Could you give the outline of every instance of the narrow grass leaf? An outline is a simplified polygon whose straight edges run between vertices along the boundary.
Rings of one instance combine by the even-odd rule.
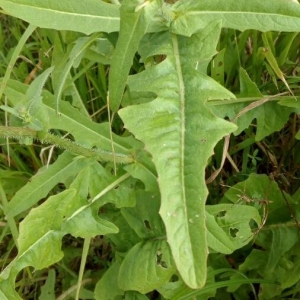
[[[272,47],[271,47],[267,38],[266,34],[263,34],[262,36],[264,44],[263,53],[267,60],[269,64],[275,73],[284,84],[292,96],[293,94],[285,78],[283,73],[278,65],[278,64],[273,52],[272,51]]]
[[[72,67],[75,62],[79,57],[83,55],[85,50],[89,48],[92,43],[99,38],[101,34],[97,33],[87,38],[85,37],[79,38],[75,43],[75,44],[72,50],[69,55],[67,63],[63,64],[63,66],[60,66],[55,70],[57,74],[59,72],[58,86],[56,87],[55,92],[56,112],[60,111],[59,110],[59,102],[61,98],[63,91],[64,86],[65,88],[67,77]]]
[[[138,0],[124,0],[120,9],[121,17],[120,32],[115,51],[113,54],[109,77],[109,105],[112,111],[117,111],[121,102],[129,71],[132,64],[133,58],[137,50],[140,41],[146,32],[149,23],[154,14],[156,14],[158,9],[157,0],[150,2],[139,9],[140,1]]]

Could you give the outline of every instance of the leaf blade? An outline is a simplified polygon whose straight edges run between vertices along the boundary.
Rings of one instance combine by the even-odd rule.
[[[162,201],[160,210],[160,214],[166,227],[168,241],[177,267],[186,284],[193,288],[198,288],[204,285],[206,278],[206,258],[208,253],[205,226],[205,201],[207,194],[204,171],[205,167],[199,160],[200,155],[205,162],[211,155],[214,146],[218,139],[232,131],[235,126],[217,118],[206,108],[205,103],[208,97],[235,97],[203,74],[198,73],[195,69],[196,62],[215,54],[210,48],[199,52],[199,45],[205,45],[216,41],[220,31],[220,22],[208,26],[210,31],[213,26],[212,35],[199,34],[194,36],[190,39],[173,35],[168,33],[162,33],[161,38],[156,37],[159,42],[157,53],[166,54],[167,58],[161,63],[137,75],[133,76],[129,83],[131,90],[143,90],[155,92],[158,96],[154,101],[148,103],[124,108],[119,113],[126,126],[136,137],[144,142],[148,151],[152,154],[157,170]]]
[[[242,31],[249,29],[253,29],[265,32],[268,31],[293,31],[298,32],[300,28],[300,4],[284,1],[279,1],[267,0],[263,1],[257,0],[248,1],[244,0],[237,1],[233,0],[224,1],[212,0],[196,1],[190,0],[188,1],[180,1],[175,4],[172,9],[177,15],[177,18],[172,22],[171,27],[175,33],[189,36],[195,32],[202,29],[210,22],[217,19],[222,20],[222,27],[236,29]]]
[[[144,7],[136,11],[136,8],[140,2],[139,0],[126,0],[122,2],[121,11],[121,16],[120,33],[115,50],[113,54],[109,77],[109,101],[110,109],[115,112],[117,111],[121,102],[129,71],[132,64],[133,57],[137,50],[140,41],[146,32],[149,23],[151,19],[150,17],[155,14],[158,8],[156,4],[157,1],[153,1]]]
[[[70,176],[79,172],[83,167],[92,162],[92,160],[80,159],[74,160],[72,155],[66,152],[60,156],[48,169],[44,169],[43,171],[38,173],[32,177],[31,181],[18,191],[8,204],[7,216],[13,217],[26,210],[31,207],[41,199],[46,196],[49,192],[57,183],[61,182]]]
[[[0,6],[8,13],[29,23],[34,24],[39,27],[60,30],[69,30],[81,32],[85,34],[89,34],[100,31],[109,32],[118,31],[119,27],[119,13],[118,6],[114,5],[110,5],[105,2],[89,0],[82,2],[74,0],[68,1],[53,0],[49,1],[37,0],[33,1],[29,0],[0,0]]]

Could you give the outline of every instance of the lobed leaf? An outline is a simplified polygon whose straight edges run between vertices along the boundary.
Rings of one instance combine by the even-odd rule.
[[[218,205],[206,206],[207,213],[206,218],[208,242],[208,246],[215,251],[219,253],[229,254],[238,249],[248,244],[253,236],[252,228],[250,226],[252,219],[259,226],[261,222],[261,218],[256,208],[250,206],[226,204],[220,204]]]
[[[30,208],[47,195],[52,189],[56,184],[63,182],[69,177],[77,174],[83,168],[94,161],[90,159],[74,159],[74,156],[66,152],[59,157],[49,168],[45,167],[39,170],[39,172],[31,178],[30,182],[29,182],[16,193],[9,203],[8,206],[7,216],[13,217],[21,213]]]
[[[50,197],[36,208],[32,209],[20,225],[20,234],[18,240],[18,255],[0,275],[0,287],[7,287],[6,295],[14,292],[14,282],[17,275],[20,270],[28,266],[32,266],[39,270],[57,262],[64,256],[61,250],[62,238],[65,234],[70,234],[84,238],[92,238],[98,235],[118,233],[118,229],[114,224],[98,216],[100,206],[108,202],[112,202],[120,207],[129,203],[132,205],[132,200],[130,194],[126,196],[121,188],[114,189],[117,184],[121,185],[121,181],[113,176],[98,163],[84,167],[68,189],[54,196]],[[99,199],[88,202],[87,198],[89,194],[93,196],[99,189],[103,192],[103,196]],[[93,178],[98,182],[98,186],[96,189],[92,180],[90,187],[88,178]],[[86,187],[81,187],[82,184],[86,184]]]
[[[167,56],[164,61],[129,79],[129,88],[134,91],[149,91],[157,94],[157,98],[151,102],[145,104],[130,106],[118,111],[128,129],[139,139],[145,143],[146,148],[151,154],[157,170],[161,197],[161,204],[160,213],[166,227],[168,241],[177,267],[186,284],[193,288],[198,288],[204,285],[206,278],[206,258],[208,253],[205,220],[205,202],[207,195],[207,191],[205,183],[205,163],[212,154],[217,141],[234,129],[234,125],[215,117],[205,105],[205,101],[210,98],[228,98],[234,96],[211,79],[195,70],[196,63],[213,55],[215,51],[211,51],[206,45],[218,39],[221,27],[219,22],[213,22],[204,31],[196,34],[189,38],[174,35],[167,32],[148,36],[143,42],[153,41],[152,46],[157,54],[163,54]],[[146,52],[144,58],[153,54]],[[210,34],[206,35],[207,30]]]
[[[290,204],[294,202],[290,195],[289,195],[284,192],[284,197],[277,183],[269,178],[267,175],[259,174],[250,174],[248,179],[235,185],[228,190],[221,201],[228,200],[233,203],[245,204],[245,199],[243,203],[244,196],[251,200],[251,203],[247,203],[253,205],[261,203],[262,200],[268,203],[268,209],[269,213],[268,218],[266,224],[275,224],[279,222],[286,222],[291,220],[290,212],[285,202],[285,197]]]

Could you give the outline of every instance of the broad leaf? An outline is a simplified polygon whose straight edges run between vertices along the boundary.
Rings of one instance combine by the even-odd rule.
[[[45,167],[39,170],[39,172],[34,176],[31,179],[24,187],[19,190],[11,200],[8,205],[8,210],[7,215],[11,217],[15,216],[24,211],[30,208],[43,198],[51,191],[53,187],[59,183],[64,182],[68,178],[75,175],[83,168],[89,164],[93,162],[93,160],[80,158],[81,159],[74,159],[74,156],[66,152],[59,157],[49,168]]]
[[[45,83],[53,69],[52,67],[46,70],[33,81],[28,88],[25,95],[18,99],[13,108],[5,106],[0,106],[0,108],[12,114],[10,121],[10,126],[25,126],[37,130],[47,130],[49,121],[47,111],[42,101],[42,93]]]
[[[54,68],[52,67],[46,70],[40,75],[32,82],[27,90],[26,95],[27,106],[26,108],[28,112],[29,116],[33,116],[34,120],[33,120],[32,124],[29,124],[31,128],[38,130],[47,130],[48,128],[49,118],[46,110],[44,105],[42,101],[42,93],[45,83]]]
[[[127,172],[131,174],[131,176],[140,180],[144,183],[146,192],[147,191],[155,192],[159,191],[158,185],[157,182],[157,178],[156,171],[150,170],[153,169],[145,166],[145,165],[138,162],[125,166],[124,168]]]
[[[114,190],[117,184],[121,186],[122,182],[114,177],[99,164],[96,163],[91,166],[86,166],[79,174],[73,182],[70,188],[59,194],[50,197],[39,206],[31,210],[27,216],[20,224],[20,234],[18,240],[18,246],[19,250],[17,258],[11,262],[9,266],[1,273],[0,280],[0,287],[4,287],[8,289],[6,294],[13,293],[14,285],[14,281],[19,271],[27,266],[31,266],[39,270],[57,262],[64,256],[61,250],[62,238],[65,234],[70,234],[84,238],[92,238],[98,235],[117,233],[118,229],[113,223],[98,216],[100,206],[110,201],[121,206],[132,202],[130,194],[129,201],[121,188]],[[97,169],[102,174],[101,178],[97,178],[99,183],[98,187],[103,191],[103,196],[93,201],[87,201],[88,194],[94,195],[95,191],[95,187],[89,185],[89,180],[85,181],[86,177],[97,177]],[[87,187],[79,187],[83,184],[87,184]]]
[[[124,291],[123,290],[119,288],[118,281],[118,275],[121,263],[119,261],[115,261],[105,273],[96,285],[94,293],[95,293],[95,299],[98,300],[106,300],[115,299],[116,296],[120,296],[124,295]]]
[[[100,192],[103,193],[102,197],[92,202],[92,200],[86,202],[76,210],[74,210],[72,215],[68,218],[66,220],[62,227],[62,230],[71,234],[76,237],[91,238],[101,234],[104,235],[118,233],[118,228],[112,223],[102,218],[100,218],[99,213],[100,206],[109,202],[114,204],[118,207],[129,206],[134,206],[135,202],[135,199],[132,195],[131,191],[126,187],[126,183],[122,183],[116,191],[112,185],[119,179],[113,176],[98,163],[96,162],[93,164],[88,166],[83,170],[79,174],[69,188],[76,188],[81,197],[85,199],[89,197],[93,198],[97,196]]]
[[[118,232],[118,228],[112,223],[104,219],[100,219],[97,214],[100,205],[95,205],[88,204],[79,208],[79,209],[70,216],[62,228],[62,230],[71,234],[76,237],[88,238],[92,238],[98,235],[102,235],[116,233]]]
[[[219,253],[229,254],[238,249],[248,244],[254,235],[250,226],[252,220],[259,226],[261,222],[261,218],[257,210],[253,207],[242,205],[222,204],[217,205],[206,206],[207,213],[206,217],[208,245],[210,248]]]
[[[77,204],[75,200],[76,194],[76,190],[67,190],[62,193],[51,197],[48,200],[38,207],[32,210],[20,224],[20,234],[18,240],[18,255],[0,275],[0,289],[2,285],[6,286],[10,285],[13,289],[14,281],[19,271],[28,266],[33,266],[34,268],[39,270],[57,262],[63,257],[63,253],[61,250],[62,238],[64,234],[60,230],[60,228],[64,218],[70,214],[76,205]]]
[[[204,28],[210,22],[214,20],[222,20],[222,27],[237,29],[241,31],[249,29],[254,29],[265,32],[268,31],[300,31],[300,5],[289,1],[262,0],[238,0],[240,1],[232,0],[221,1],[217,0],[203,0],[199,1],[189,0],[187,1],[179,1],[169,10],[174,13],[174,18],[171,27],[172,31],[176,33],[189,36],[195,32]]]
[[[0,0],[0,5],[5,11],[11,15],[26,21],[39,27],[60,30],[69,30],[81,32],[87,34],[101,31],[106,32],[119,31],[119,21],[120,23],[118,6],[109,4],[102,1],[86,0],[82,2],[75,0],[67,1],[53,0],[49,1],[39,0]]]
[[[247,257],[244,263],[240,266],[239,270],[244,274],[249,274],[266,279],[270,279],[274,282],[274,285],[266,284],[262,284],[260,292],[259,299],[265,299],[263,300],[273,299],[280,295],[284,288],[290,287],[290,284],[294,284],[294,279],[299,278],[299,274],[295,274],[296,276],[291,280],[290,274],[297,268],[299,269],[300,260],[299,255],[298,231],[297,228],[285,225],[277,225],[277,226],[261,232],[258,237],[256,243],[259,245],[260,249],[254,249]],[[282,286],[275,284],[276,281],[281,283]],[[232,280],[239,276],[235,275]]]
[[[0,293],[1,299],[6,300],[23,300],[15,290],[14,287],[14,283],[13,285],[12,281],[6,280],[2,281],[0,277]]]
[[[291,196],[281,191],[276,182],[271,180],[267,175],[250,174],[248,179],[235,185],[228,190],[221,201],[228,200],[239,205],[244,204],[251,205],[259,209],[262,214],[263,212],[263,206],[267,206],[268,212],[268,216],[266,224],[276,224],[279,222],[286,222],[291,220],[290,211],[286,204],[285,197],[290,204],[294,202]]]
[[[187,38],[167,33],[154,34],[143,40],[146,44],[152,42],[151,50],[143,52],[143,59],[153,55],[163,54],[167,56],[163,62],[150,68],[143,72],[130,78],[129,83],[130,89],[136,91],[148,91],[156,93],[157,97],[154,101],[136,106],[130,106],[122,109],[119,113],[127,128],[139,139],[144,142],[148,151],[152,154],[157,170],[161,196],[161,204],[160,213],[165,224],[169,243],[178,269],[185,282],[192,288],[202,287],[206,279],[206,258],[208,253],[205,226],[205,202],[207,194],[204,175],[205,163],[212,154],[214,145],[225,135],[234,130],[235,126],[215,117],[205,105],[205,101],[209,98],[228,98],[234,96],[211,79],[195,70],[196,63],[212,56],[214,53],[208,45],[215,42],[218,38],[220,30],[220,24],[215,22],[207,27],[204,31]],[[208,31],[209,35],[204,34]]]
[[[161,238],[165,236],[165,232],[163,223],[158,213],[160,204],[159,198],[157,194],[144,192],[145,191],[137,191],[136,193],[137,199],[136,206],[132,208],[125,207],[121,209],[121,213],[129,224],[131,228],[135,231],[140,238],[145,239]]]
[[[168,282],[172,275],[175,273],[176,269],[173,263],[170,251],[166,241],[162,240],[150,240],[152,241],[142,242],[137,244],[127,253],[120,267],[118,278],[120,288],[124,290],[134,290],[144,294],[153,290]]]

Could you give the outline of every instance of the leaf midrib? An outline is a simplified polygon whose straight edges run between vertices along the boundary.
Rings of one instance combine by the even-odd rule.
[[[208,15],[206,14],[213,15],[220,15],[233,14],[246,15],[244,14],[251,15],[268,17],[274,16],[275,17],[281,17],[294,18],[298,20],[299,18],[299,17],[282,14],[279,13],[275,14],[276,13],[258,12],[240,11],[214,11],[206,10],[204,11],[189,11],[184,14],[183,17],[190,15]]]
[[[174,34],[172,34],[172,41],[174,53],[175,61],[175,65],[178,77],[179,89],[180,106],[181,118],[181,145],[180,149],[181,151],[180,155],[181,163],[180,173],[181,177],[182,197],[184,204],[185,219],[188,220],[187,203],[187,199],[185,185],[185,154],[184,156],[185,150],[185,130],[186,132],[185,123],[185,89],[181,65],[179,49],[178,40],[177,36]],[[190,231],[187,225],[188,242],[189,241],[191,251],[193,252],[193,248],[190,242],[191,240]]]

